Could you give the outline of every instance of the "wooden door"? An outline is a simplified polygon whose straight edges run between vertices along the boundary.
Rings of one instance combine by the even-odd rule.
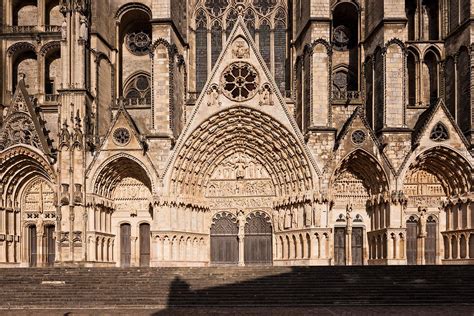
[[[28,249],[29,253],[28,254],[28,258],[29,266],[32,267],[36,267],[37,265],[37,239],[36,226],[34,225],[30,225],[32,226],[28,226]]]
[[[351,248],[352,254],[352,265],[363,265],[363,228],[361,227],[356,227],[352,228]]]
[[[150,225],[145,223],[139,225],[139,232],[140,254],[140,259],[139,259],[141,268],[142,267],[146,267],[150,266]]]
[[[417,263],[417,242],[418,228],[418,224],[417,222],[413,220],[409,220],[406,225],[407,225],[406,251],[407,255],[407,264],[410,265],[416,265]]]
[[[54,264],[55,258],[55,240],[54,238],[55,226],[51,225],[47,225],[46,227],[45,225],[44,244],[44,254],[46,259],[45,262],[47,266],[51,266]]]
[[[428,264],[436,264],[436,243],[437,229],[437,225],[435,221],[433,220],[428,220],[426,226],[426,230],[427,234],[425,242],[425,263]]]
[[[120,227],[120,257],[121,267],[130,267],[131,259],[131,228],[130,224],[122,224]]]
[[[346,263],[346,254],[345,256],[346,251],[345,249],[346,245],[345,241],[346,229],[345,227],[336,227],[334,231],[334,264],[337,265],[345,265]]]
[[[249,215],[245,224],[244,253],[244,261],[246,265],[254,264],[271,265],[272,263],[272,229],[270,217],[266,214],[262,212],[254,212]]]
[[[237,264],[239,260],[238,224],[236,219],[231,213],[219,213],[214,217],[210,232],[211,246],[211,263],[216,264]]]

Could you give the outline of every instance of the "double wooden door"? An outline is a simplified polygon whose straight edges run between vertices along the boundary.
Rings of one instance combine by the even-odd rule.
[[[352,265],[363,265],[363,228],[361,227],[353,227],[352,230],[351,245]]]
[[[121,267],[130,267],[131,259],[131,225],[129,224],[121,224],[120,229],[120,263]]]
[[[211,263],[216,264],[237,264],[239,260],[239,248],[238,233],[239,229],[237,220],[231,213],[221,213],[216,215],[211,226],[210,236],[211,244]]]
[[[244,261],[246,265],[250,264],[271,265],[272,263],[272,228],[269,216],[262,212],[257,212],[249,214],[245,226],[244,253]]]
[[[54,237],[55,227],[54,225],[49,225],[44,227],[44,234],[43,247],[44,251],[43,252],[45,256],[45,262],[47,266],[51,266],[54,264],[55,258],[55,241]]]
[[[406,248],[407,258],[407,264],[410,265],[416,265],[417,263],[417,244],[418,228],[418,224],[417,222],[413,220],[409,220],[406,224],[407,228]]]
[[[145,223],[141,223],[139,227],[139,236],[140,250],[140,254],[139,263],[141,267],[146,267],[150,266],[150,225]]]
[[[344,227],[335,227],[334,232],[334,264],[337,265],[345,265],[346,263],[346,228]]]

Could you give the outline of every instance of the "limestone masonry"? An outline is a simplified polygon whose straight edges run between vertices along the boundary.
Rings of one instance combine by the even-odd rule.
[[[474,264],[473,145],[474,133],[474,0],[141,0],[0,0],[0,267],[57,266],[93,266],[344,265]]]

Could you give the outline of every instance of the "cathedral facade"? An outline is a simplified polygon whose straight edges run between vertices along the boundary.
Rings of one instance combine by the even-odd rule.
[[[343,265],[474,264],[473,147],[474,133],[473,0],[148,0],[0,0],[0,266],[94,266]]]

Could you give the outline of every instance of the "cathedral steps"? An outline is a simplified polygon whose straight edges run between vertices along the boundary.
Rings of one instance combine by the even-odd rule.
[[[378,267],[246,267],[170,268],[60,268],[4,269],[0,270],[0,291],[2,295],[0,302],[0,309],[43,308],[76,308],[83,309],[106,308],[134,308],[205,307],[241,307],[258,306],[287,307],[409,305],[427,306],[434,305],[474,305],[474,288],[471,283],[474,276],[474,266],[396,266]]]

